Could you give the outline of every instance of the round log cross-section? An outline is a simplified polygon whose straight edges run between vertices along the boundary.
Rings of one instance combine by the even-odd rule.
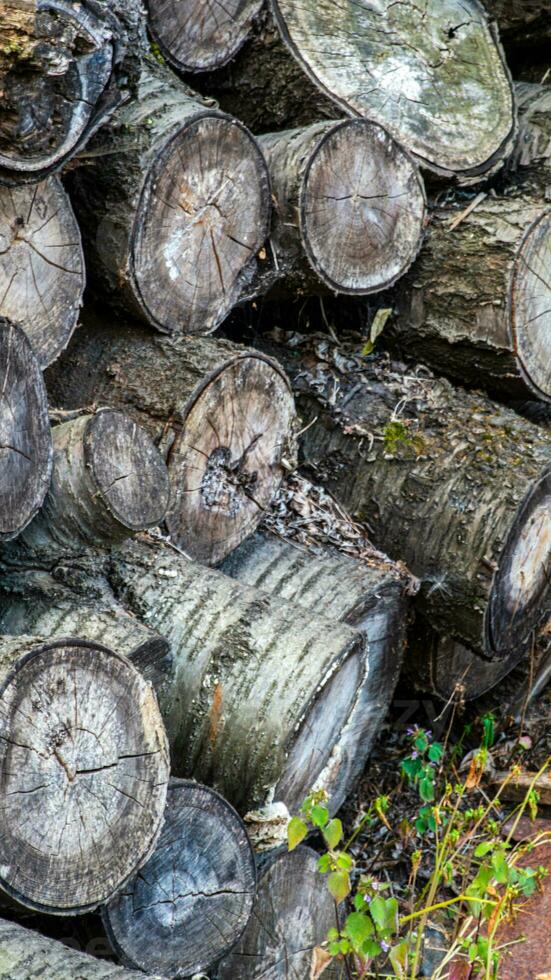
[[[180,72],[202,72],[220,68],[232,60],[249,35],[255,18],[263,5],[264,0],[206,0],[202,3],[192,0],[149,0],[149,30],[168,62]]]
[[[85,282],[84,263],[79,231],[69,199],[58,178],[52,177],[36,185],[13,188],[0,187],[0,313],[24,328],[43,369],[52,362],[66,346],[77,323]]]
[[[17,536],[33,518],[42,505],[50,482],[53,454],[46,393],[40,368],[27,337],[21,329],[0,317],[0,541],[7,541]]]
[[[251,914],[256,884],[256,872],[254,856],[243,822],[230,805],[212,790],[191,781],[171,780],[168,791],[164,826],[154,853],[140,872],[103,910],[103,920],[110,943],[124,964],[168,977],[188,977],[210,973],[213,965],[229,952],[240,938]]]
[[[78,639],[67,639],[45,644],[24,637],[3,641],[0,647],[2,680],[0,686],[0,763],[2,807],[0,813],[0,885],[12,898],[29,907],[57,914],[71,914],[88,910],[109,899],[149,856],[161,827],[166,796],[169,766],[166,738],[154,692],[128,660],[104,647]]]

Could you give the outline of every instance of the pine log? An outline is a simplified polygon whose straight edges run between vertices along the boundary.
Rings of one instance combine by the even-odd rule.
[[[0,314],[19,324],[27,334],[42,368],[51,363],[66,346],[77,323],[85,282],[84,263],[79,229],[68,197],[58,179],[52,177],[36,185],[13,188],[0,187]]]
[[[168,783],[169,760],[165,734],[154,692],[126,658],[98,644],[73,638],[48,641],[25,636],[0,640],[0,763],[4,801],[0,816],[0,886],[11,898],[28,907],[61,915],[86,911],[109,899],[148,858],[160,831]]]
[[[168,62],[179,72],[203,72],[221,68],[233,59],[248,38],[265,0],[208,0],[204,4],[194,0],[148,0],[148,23],[150,33]]]
[[[259,883],[252,916],[241,941],[233,952],[222,961],[215,975],[217,980],[285,980],[318,977],[321,963],[319,946],[326,941],[329,929],[338,925],[336,907],[317,868],[318,856],[311,848],[300,846],[289,854],[283,849],[275,851],[262,860],[259,867]],[[346,975],[344,965],[333,961],[323,972],[323,980],[343,980]]]
[[[213,332],[236,304],[257,268],[256,255],[268,235],[271,204],[268,172],[258,144],[241,123],[203,103],[156,64],[144,61],[135,97],[90,142],[84,163],[75,174],[70,188],[83,235],[87,264],[101,298],[123,307],[161,332],[194,334]]]
[[[256,888],[255,858],[243,822],[229,804],[215,792],[192,781],[172,780],[168,791],[164,826],[154,853],[140,872],[103,910],[103,921],[109,941],[122,963],[150,974],[156,972],[168,977],[187,977],[209,974],[213,966],[234,947],[241,937],[250,917]]]
[[[518,46],[550,43],[551,35],[551,10],[548,0],[484,0],[484,5],[491,17],[496,19],[500,34],[505,45],[513,50]]]
[[[92,320],[78,330],[68,351],[46,376],[53,403],[70,409],[96,401],[124,410],[159,443],[169,468],[171,498],[165,522],[173,541],[194,559],[211,564],[218,562],[256,528],[280,484],[285,469],[294,462],[294,403],[286,376],[278,364],[263,355],[224,341],[216,342],[207,338],[186,338],[167,341],[132,327],[107,327]]]
[[[270,170],[274,203],[273,221],[268,258],[252,291],[254,295],[266,292],[275,284],[278,290],[290,293],[320,292],[320,287],[347,294],[363,294],[379,291],[392,285],[409,267],[420,249],[425,219],[425,192],[417,167],[391,136],[379,126],[364,120],[318,123],[309,127],[266,135],[259,140]]]
[[[0,0],[0,87],[2,99],[0,118],[0,182],[11,184],[24,181],[35,182],[66,163],[127,96],[135,70],[134,60],[139,48],[147,44],[141,21],[143,15],[138,0],[82,0],[77,4],[64,0]]]
[[[283,802],[290,811],[298,807],[312,787],[327,789],[331,813],[338,809],[363,764],[373,736],[368,718],[364,718],[364,707],[370,703],[371,674],[364,636],[350,627],[307,615],[304,609],[237,582],[216,571],[191,562],[168,547],[133,541],[110,556],[110,579],[118,601],[169,640],[174,660],[172,687],[159,695],[171,747],[174,774],[198,779],[217,789],[242,813],[271,802]]]
[[[53,453],[46,392],[40,368],[27,337],[19,327],[0,317],[0,542],[6,542],[17,536],[34,517],[42,505],[50,483]]]
[[[308,362],[297,358],[297,349],[287,365],[294,375],[299,410],[306,426],[302,441],[303,458],[318,482],[330,489],[352,516],[370,525],[374,544],[395,559],[402,559],[422,583],[417,602],[433,627],[485,657],[504,660],[516,650],[523,653],[551,605],[547,567],[551,558],[551,529],[548,500],[551,483],[551,445],[546,432],[480,395],[453,388],[447,381],[433,377],[426,369],[408,369],[383,357],[366,360],[340,345],[336,364],[331,365],[331,345],[324,341],[322,359],[313,364],[310,342]]]
[[[366,117],[382,125],[430,171],[466,183],[499,169],[511,149],[515,131],[513,90],[501,47],[479,0],[437,0],[421,5],[384,0],[359,4],[351,0],[271,0],[251,43],[245,46],[230,65],[207,80],[194,76],[194,82],[259,134],[334,117],[336,105],[345,115]]]
[[[505,193],[500,196],[487,196],[466,214],[464,199],[453,206],[433,209],[425,245],[417,262],[400,288],[397,317],[384,335],[394,347],[463,383],[478,385],[510,397],[551,399],[551,211],[541,198],[527,193]]]

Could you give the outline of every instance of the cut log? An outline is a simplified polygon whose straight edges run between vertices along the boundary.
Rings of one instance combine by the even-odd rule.
[[[168,464],[172,494],[165,522],[174,542],[192,557],[210,564],[218,562],[256,528],[280,483],[285,469],[294,462],[294,402],[286,376],[278,364],[263,355],[224,341],[215,342],[206,338],[179,339],[169,342],[132,327],[107,328],[91,320],[77,332],[68,352],[48,373],[49,390],[54,403],[71,409],[97,400],[125,411],[160,443]]]
[[[0,642],[1,670],[0,697],[0,769],[2,776],[3,806],[0,812],[0,887],[12,898],[30,908],[62,915],[86,911],[109,899],[148,858],[160,830],[167,791],[169,762],[166,738],[155,695],[138,671],[122,656],[96,644],[75,638],[46,642],[34,637],[3,638]]]
[[[538,85],[526,83],[516,83],[515,90],[519,113],[519,137],[509,164],[511,169],[516,170],[519,176],[536,183],[536,188],[546,201],[551,200],[551,85]]]
[[[168,547],[132,541],[110,557],[110,579],[118,599],[171,642],[175,674],[171,688],[159,697],[171,745],[173,770],[177,776],[193,777],[214,786],[242,813],[275,800],[285,803],[289,810],[297,808],[312,787],[327,789],[331,813],[338,809],[365,760],[364,740],[371,742],[371,727],[364,728],[364,707],[369,704],[370,672],[364,637],[350,627],[307,616],[305,610],[234,581],[223,574],[191,562]]]
[[[542,199],[525,193],[481,198],[466,214],[464,200],[449,208],[434,208],[423,251],[400,291],[397,320],[385,331],[385,337],[396,348],[463,383],[478,385],[514,397],[551,399],[551,212]]]
[[[507,46],[546,44],[551,38],[551,10],[548,0],[484,0],[484,5],[491,16],[496,19],[501,38]]]
[[[0,188],[0,314],[19,324],[25,331],[43,368],[52,362],[66,346],[77,323],[85,282],[84,262],[79,230],[69,200],[58,178],[52,177],[36,185],[17,188]]]
[[[233,63],[205,83],[198,81],[204,91],[218,98],[222,106],[242,119],[254,132],[261,133],[334,117],[335,105],[348,115],[365,117],[384,126],[396,140],[414,154],[423,168],[466,183],[498,169],[512,148],[515,128],[512,86],[501,48],[482,5],[475,0],[432,0],[427,4],[396,3],[391,0],[359,4],[351,0],[271,0],[270,10],[252,42],[241,51]]]
[[[236,945],[250,918],[256,887],[255,859],[243,822],[229,804],[214,791],[191,781],[171,780],[168,792],[164,827],[153,855],[137,876],[103,909],[103,922],[110,942],[122,963],[150,974],[155,971],[166,977],[188,977],[210,973],[212,967]]]
[[[0,182],[36,181],[60,167],[84,145],[89,137],[125,98],[134,72],[133,63],[139,44],[145,46],[146,40],[140,24],[141,6],[136,0],[108,0],[99,4],[91,0],[86,0],[76,5],[67,0],[3,0],[0,4],[0,86],[2,90],[2,110],[0,118]]]
[[[303,435],[303,458],[318,482],[328,487],[353,516],[369,524],[375,545],[396,559],[402,559],[421,581],[418,603],[433,627],[484,656],[502,660],[529,647],[531,637],[551,607],[548,572],[551,555],[551,529],[548,498],[551,487],[551,446],[546,432],[481,396],[459,389],[421,369],[405,369],[404,365],[381,358],[368,361],[341,344],[334,364],[331,344],[323,340],[321,360],[316,353],[316,340],[304,344],[309,360],[298,358],[296,346],[288,365],[294,375],[298,404],[306,428]]]
[[[317,868],[318,856],[311,848],[300,846],[289,854],[281,848],[264,858],[259,867],[259,883],[252,916],[241,941],[233,952],[222,961],[215,975],[218,980],[287,980],[320,976],[315,968],[321,966],[319,946],[326,941],[328,930],[338,925],[336,907]],[[343,980],[346,975],[344,964],[333,962],[323,972],[323,980]]]
[[[29,342],[21,329],[0,316],[0,542],[6,542],[17,536],[34,517],[42,505],[50,483],[53,453],[46,392],[40,368]]]
[[[268,235],[271,204],[268,172],[261,151],[251,134],[238,121],[196,100],[167,71],[144,63],[135,99],[124,106],[90,143],[85,165],[76,172],[71,189],[83,234],[87,263],[100,295],[125,308],[164,333],[212,333],[232,309],[257,268],[256,254]]]
[[[173,67],[182,72],[199,72],[210,71],[222,67],[232,60],[250,35],[254,23],[263,5],[264,0],[207,0],[206,5],[193,0],[148,0],[148,22],[150,32],[165,58]]]
[[[262,137],[259,142],[269,165],[274,201],[274,215],[268,260],[253,287],[254,295],[265,292],[275,283],[279,290],[301,294],[320,291],[320,283],[334,291],[350,294],[364,294],[379,291],[392,285],[410,266],[421,245],[425,214],[425,197],[423,184],[417,168],[410,158],[380,126],[363,120],[317,123],[304,129],[291,130]]]

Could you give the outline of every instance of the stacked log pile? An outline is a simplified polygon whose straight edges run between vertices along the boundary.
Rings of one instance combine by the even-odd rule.
[[[551,94],[545,85],[513,84],[506,60],[513,44],[528,54],[551,30],[547,3],[451,0],[420,4],[345,0],[150,0],[146,11],[139,0],[0,0],[0,903],[0,976],[152,976],[242,978],[319,975],[318,948],[335,922],[334,904],[313,897],[317,857],[307,846],[288,854],[283,846],[289,817],[315,789],[334,816],[360,776],[393,697],[409,637],[408,676],[446,701],[479,696],[530,654],[551,617],[550,431],[503,402],[551,402]],[[98,934],[111,959],[103,963],[41,936],[52,917],[75,917]],[[319,296],[322,329],[303,336],[296,310]],[[356,333],[340,335],[330,296],[344,296]],[[271,331],[252,337],[239,310],[252,322],[259,307]],[[231,333],[214,336],[233,311]]]

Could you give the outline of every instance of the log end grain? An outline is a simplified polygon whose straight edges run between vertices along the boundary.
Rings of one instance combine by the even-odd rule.
[[[263,0],[212,0],[203,6],[192,0],[149,0],[149,31],[169,63],[178,70],[185,72],[203,72],[222,67],[233,59],[250,34],[254,20],[263,5]]]
[[[545,210],[529,227],[519,248],[514,266],[511,291],[511,320],[514,342],[520,366],[532,391],[539,397],[551,401],[551,210]]]

